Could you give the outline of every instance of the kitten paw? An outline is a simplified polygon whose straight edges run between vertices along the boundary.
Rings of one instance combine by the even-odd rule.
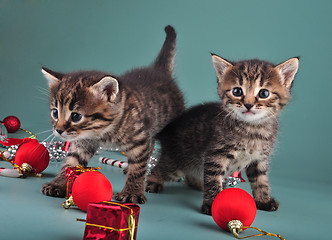
[[[278,210],[279,206],[279,203],[273,198],[272,198],[267,202],[262,202],[256,201],[257,210],[258,209],[266,211],[274,211]]]
[[[65,197],[66,191],[65,187],[63,185],[57,184],[53,182],[51,182],[43,185],[41,191],[44,195],[55,197],[59,197],[60,198]]]
[[[212,215],[211,210],[211,204],[203,203],[201,209],[201,213],[208,215]]]
[[[126,174],[128,173],[129,167],[125,167],[123,170],[123,174],[127,175]]]
[[[144,197],[144,193],[142,194],[138,194],[125,192],[115,193],[115,199],[121,202],[128,203],[133,203],[144,204],[147,200],[145,196]]]
[[[153,193],[158,193],[162,192],[164,188],[163,184],[156,183],[156,182],[147,181],[146,188],[146,192]]]

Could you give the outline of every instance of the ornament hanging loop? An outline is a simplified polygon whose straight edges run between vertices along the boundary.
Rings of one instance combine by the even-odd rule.
[[[75,204],[73,200],[73,197],[71,196],[70,195],[69,199],[66,200],[63,204],[63,208],[68,209],[72,206],[75,206]]]
[[[240,238],[237,239],[243,239],[251,237],[260,236],[271,236],[279,238],[280,240],[284,240],[286,239],[282,237],[278,234],[275,234],[267,232],[255,227],[249,226],[247,227],[242,227],[242,229],[246,229],[249,228],[254,229],[262,233],[260,234],[258,234],[244,237]]]
[[[21,167],[22,167],[23,171],[27,173],[31,173],[34,169],[33,168],[30,164],[26,163],[23,163]]]
[[[237,220],[233,220],[229,222],[228,223],[227,225],[229,229],[237,239],[244,239],[252,237],[263,236],[271,236],[279,238],[281,240],[286,240],[278,234],[275,234],[267,232],[255,227],[249,226],[243,226],[243,224],[241,221]],[[239,236],[239,233],[243,230],[249,228],[254,229],[262,233],[254,235],[253,235],[242,237]]]
[[[233,220],[229,222],[228,221],[227,227],[229,228],[230,232],[232,232],[236,238],[239,238],[239,234],[242,230],[243,226],[243,223],[239,220]]]

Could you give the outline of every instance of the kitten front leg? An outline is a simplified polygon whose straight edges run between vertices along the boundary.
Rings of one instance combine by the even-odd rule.
[[[269,211],[275,211],[279,208],[279,204],[275,199],[270,196],[270,188],[267,175],[268,171],[268,160],[263,160],[265,161],[258,161],[253,163],[246,169],[246,173],[251,184],[251,186],[253,194],[256,204],[257,208],[262,210]]]
[[[151,173],[147,178],[146,183],[146,187],[145,191],[151,193],[159,193],[163,191],[164,187],[164,183],[165,181],[163,177],[162,178],[162,173],[160,168],[157,163],[155,167],[152,169]],[[158,163],[160,161],[159,159]]]
[[[74,167],[77,165],[87,166],[88,162],[97,150],[97,146],[95,143],[86,141],[76,141],[71,143],[71,145],[67,155],[64,161],[64,163],[61,169],[55,178],[50,182],[43,185],[41,191],[45,195],[55,197],[65,197],[66,193],[66,182],[65,169],[68,167]]]
[[[121,192],[115,195],[115,199],[122,202],[127,202],[138,203],[142,204],[146,202],[145,191],[145,177],[147,169],[147,164],[150,157],[152,153],[152,144],[149,140],[136,146],[131,150],[127,151],[128,157],[128,171],[124,187]]]
[[[223,190],[222,181],[226,172],[227,167],[230,160],[225,156],[220,156],[217,150],[216,152],[211,152],[210,156],[205,157],[204,168],[204,188],[203,203],[200,211],[204,214],[211,215],[211,209],[213,201],[219,192]],[[226,154],[230,156],[232,155]]]
[[[75,166],[79,164],[76,157],[68,156],[67,156],[61,169],[58,173],[56,177],[50,182],[43,185],[41,191],[44,195],[55,197],[61,197],[59,198],[65,197],[66,191],[66,181],[65,170],[67,167],[71,167]]]
[[[174,163],[174,161],[167,153],[163,152],[162,153],[156,165],[151,171],[151,172],[148,176],[146,182],[146,192],[153,193],[159,193],[163,191],[164,187],[164,183],[166,182],[179,180],[179,179],[185,175],[180,174],[181,171],[178,171],[178,167],[176,163]]]

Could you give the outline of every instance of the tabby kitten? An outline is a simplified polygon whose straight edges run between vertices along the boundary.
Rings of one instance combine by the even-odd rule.
[[[173,27],[165,26],[166,38],[162,48],[154,63],[149,67],[134,69],[117,78],[113,74],[96,71],[82,71],[65,74],[57,73],[46,68],[41,69],[49,83],[51,118],[55,135],[60,137],[72,143],[61,170],[52,182],[44,184],[42,188],[42,193],[49,196],[64,197],[66,191],[65,168],[80,165],[86,166],[100,145],[117,145],[127,153],[129,166],[125,184],[122,192],[116,194],[115,198],[120,201],[126,202],[143,203],[147,201],[144,194],[145,184],[145,176],[148,160],[152,153],[156,134],[172,120],[184,111],[184,104],[183,97],[172,76],[175,55],[176,33]]]
[[[268,164],[278,132],[278,114],[290,99],[290,91],[294,77],[298,69],[298,58],[293,58],[279,65],[275,66],[268,62],[257,60],[250,60],[231,63],[216,55],[212,55],[213,64],[218,78],[218,93],[222,103],[209,103],[193,107],[168,125],[160,134],[161,148],[161,156],[155,167],[148,178],[146,191],[151,192],[159,192],[163,190],[164,182],[175,180],[184,177],[187,184],[203,190],[204,194],[201,210],[204,214],[211,214],[211,206],[215,197],[223,188],[222,182],[223,178],[230,175],[234,172],[246,169],[246,173],[250,182],[257,208],[268,211],[276,211],[280,204],[270,196],[270,188],[268,180]]]

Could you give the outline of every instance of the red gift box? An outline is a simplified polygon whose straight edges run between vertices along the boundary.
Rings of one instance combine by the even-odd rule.
[[[75,180],[79,175],[85,172],[90,171],[97,171],[101,168],[100,167],[96,168],[92,167],[85,167],[77,165],[76,167],[67,167],[65,170],[66,182],[66,198],[69,198],[72,192],[72,187]]]
[[[129,203],[104,202],[100,203],[90,203],[87,210],[87,215],[85,231],[83,240],[135,240],[137,233],[137,225],[139,216],[139,212],[140,208],[137,204]]]

